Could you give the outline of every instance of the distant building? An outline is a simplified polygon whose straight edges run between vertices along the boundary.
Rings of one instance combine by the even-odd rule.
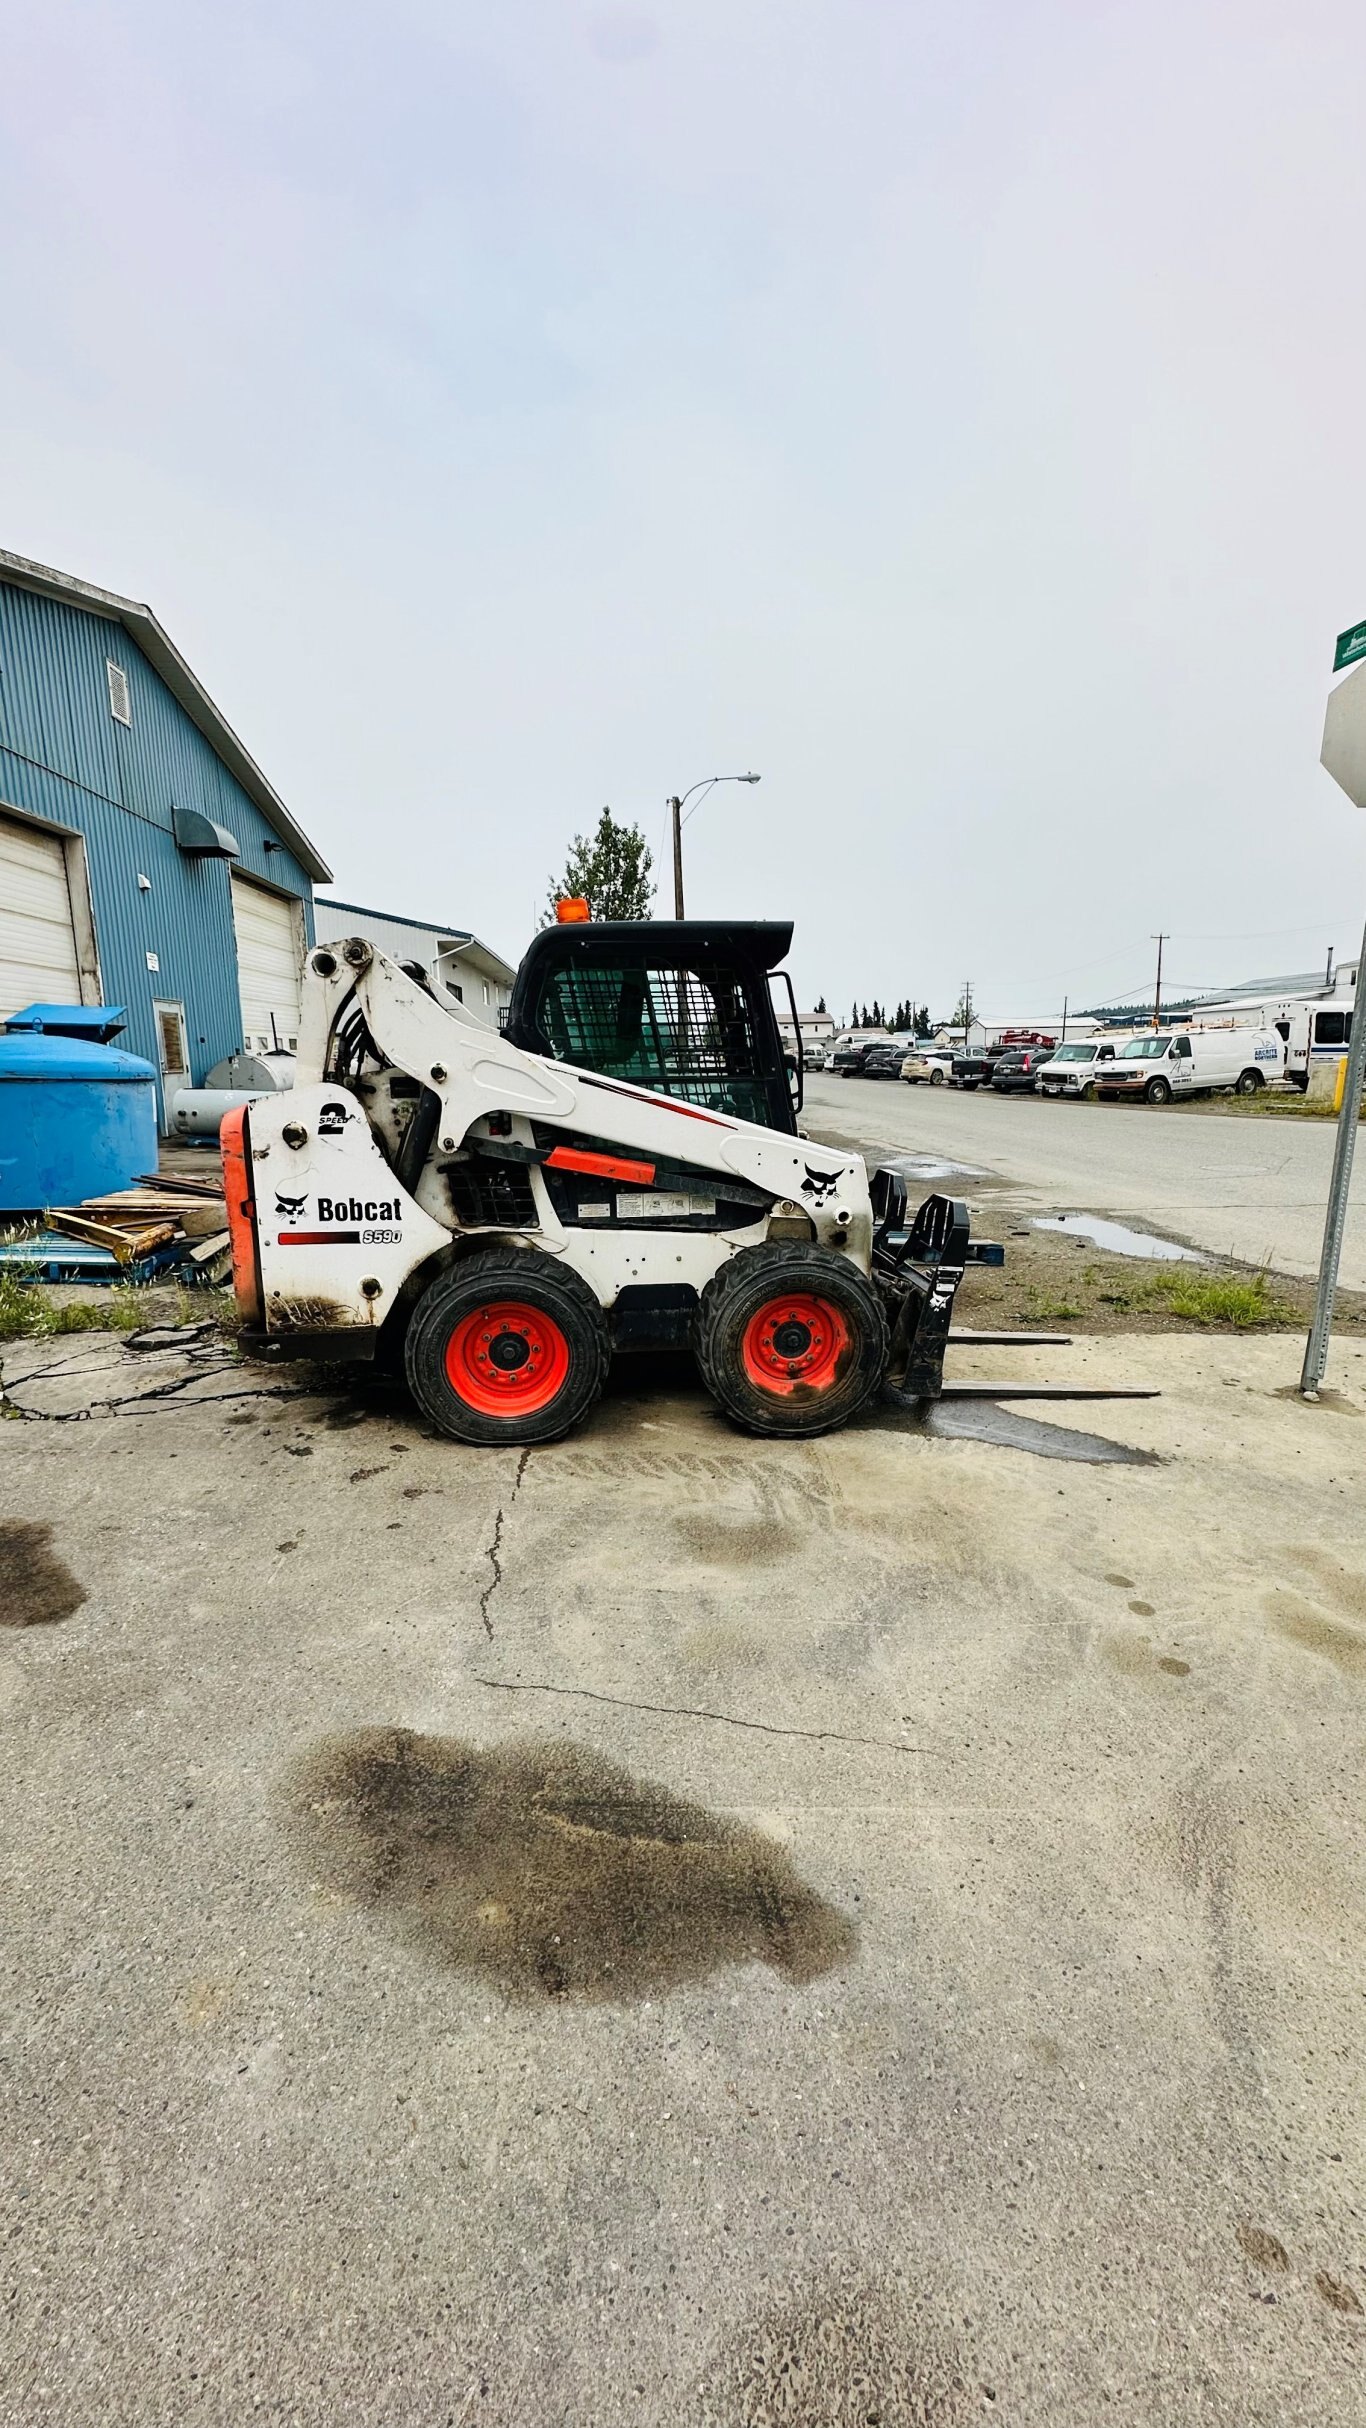
[[[312,932],[312,885],[330,871],[147,606],[0,550],[0,1018],[37,1001],[123,1005],[127,1023],[119,1043],[159,1068],[165,1128],[166,1098],[242,1047],[292,1046],[297,1035],[302,959]]]
[[[317,898],[314,907],[317,942],[331,942],[359,933],[396,961],[416,961],[425,968],[438,995],[444,990],[474,1016],[496,1030],[500,1012],[509,1003],[516,969],[467,930],[376,911],[356,904]]]
[[[836,1024],[832,1016],[825,1012],[810,1012],[797,1015],[803,1047],[815,1043],[829,1044],[835,1033]],[[785,1045],[794,1046],[796,1034],[790,1010],[777,1012],[779,1031]]]

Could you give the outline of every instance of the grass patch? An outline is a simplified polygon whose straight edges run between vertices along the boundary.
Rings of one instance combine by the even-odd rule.
[[[1027,1292],[1027,1310],[1031,1318],[1044,1322],[1060,1322],[1076,1320],[1083,1314],[1083,1308],[1045,1289],[1032,1287]]]
[[[103,1288],[100,1298],[55,1303],[48,1289],[36,1280],[38,1265],[30,1267],[7,1267],[0,1271],[0,1342],[26,1338],[48,1338],[96,1332],[131,1332],[151,1321],[191,1322],[219,1312],[208,1293],[203,1294],[209,1305],[196,1304],[188,1292],[177,1290],[175,1313],[162,1313],[146,1288],[125,1282]]]
[[[1294,1310],[1272,1290],[1265,1270],[1248,1275],[1228,1274],[1185,1274],[1166,1285],[1166,1307],[1173,1316],[1204,1326],[1224,1325],[1235,1330],[1294,1321]]]

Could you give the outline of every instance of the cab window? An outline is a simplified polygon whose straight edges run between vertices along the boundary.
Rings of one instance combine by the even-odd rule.
[[[731,972],[705,968],[656,968],[583,962],[564,965],[548,972],[535,1017],[555,1059],[754,1122],[771,1121],[769,1076],[762,1071],[750,1003]]]

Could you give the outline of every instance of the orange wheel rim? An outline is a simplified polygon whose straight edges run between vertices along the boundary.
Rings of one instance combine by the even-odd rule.
[[[555,1399],[567,1379],[571,1363],[569,1344],[559,1325],[543,1310],[521,1301],[489,1302],[460,1320],[446,1343],[444,1366],[450,1387],[467,1407],[489,1416],[523,1416],[543,1410]]]
[[[818,1392],[832,1388],[850,1338],[846,1321],[834,1304],[811,1294],[797,1292],[770,1299],[747,1323],[741,1342],[741,1358],[748,1380],[763,1391],[789,1394],[798,1388]]]

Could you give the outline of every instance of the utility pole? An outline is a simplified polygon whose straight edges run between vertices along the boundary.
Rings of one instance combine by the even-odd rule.
[[[1063,1006],[1061,1044],[1066,1042],[1068,1007],[1068,998],[1065,994]]]
[[[1163,944],[1169,939],[1169,931],[1156,934],[1155,939],[1158,947],[1154,1005],[1152,1026],[1156,1030],[1160,1025],[1160,1020]]]
[[[1333,987],[1333,975],[1335,952],[1335,947],[1331,946],[1328,949],[1326,970],[1324,984],[1326,992],[1331,992]]]

